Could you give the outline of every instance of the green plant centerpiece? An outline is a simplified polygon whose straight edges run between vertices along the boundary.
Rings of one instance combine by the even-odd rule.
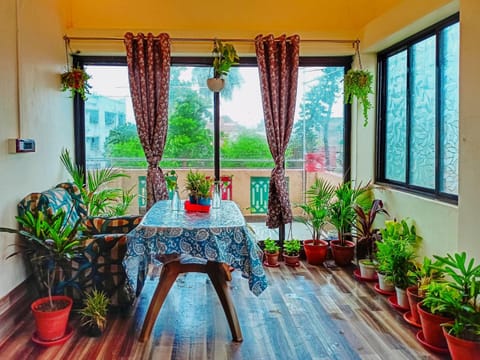
[[[109,306],[110,301],[106,294],[102,291],[94,289],[87,294],[83,301],[83,307],[79,311],[81,318],[81,324],[91,336],[100,336],[103,332],[106,326],[107,322],[108,304]]]
[[[210,205],[211,200],[212,196],[212,188],[214,181],[212,178],[209,178],[205,176],[204,176],[199,180],[197,196],[198,194],[198,203],[202,205]]]
[[[71,97],[75,97],[75,94],[79,94],[83,100],[87,100],[87,96],[90,92],[91,86],[88,82],[91,78],[91,77],[86,71],[79,67],[71,66],[69,69],[61,74],[61,91],[71,91]]]
[[[65,168],[72,178],[74,183],[80,190],[83,202],[87,209],[88,216],[119,216],[124,215],[135,196],[133,193],[133,187],[127,191],[117,188],[108,187],[112,182],[120,178],[129,176],[120,172],[115,169],[110,167],[90,170],[85,173],[83,168],[73,163],[68,149],[63,149],[61,153],[60,159]]]
[[[347,71],[344,77],[344,102],[347,104],[352,104],[354,98],[357,98],[360,103],[362,107],[362,111],[364,119],[364,126],[368,125],[368,111],[372,108],[372,104],[369,99],[369,95],[373,93],[373,76],[371,72],[367,70],[357,70],[351,69]]]
[[[216,39],[214,41],[214,46],[212,51],[214,59],[213,60],[213,72],[214,70],[213,78],[209,78],[207,81],[207,86],[211,91],[218,92],[222,90],[224,86],[225,82],[224,78],[228,73],[233,65],[237,65],[239,62],[239,57],[234,46],[228,43],[224,43],[220,40]]]

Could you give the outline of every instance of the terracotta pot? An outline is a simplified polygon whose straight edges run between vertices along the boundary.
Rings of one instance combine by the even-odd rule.
[[[36,322],[36,331],[38,338],[44,341],[53,341],[62,338],[65,334],[67,327],[69,317],[73,302],[71,298],[67,296],[52,296],[52,300],[55,302],[63,302],[66,307],[53,311],[39,310],[43,304],[50,302],[48,297],[41,298],[35,301],[31,305],[31,309]]]
[[[418,303],[423,300],[423,297],[418,295],[418,287],[416,286],[411,286],[407,288],[407,295],[412,319],[415,323],[420,324],[420,319],[418,311],[417,306]]]
[[[379,281],[379,288],[384,291],[391,292],[393,292],[395,289],[393,282],[386,280],[386,275],[377,272],[377,274]]]
[[[270,253],[265,251],[264,253],[266,258],[266,261],[269,266],[277,266],[278,264],[279,253],[278,251],[275,253]]]
[[[426,342],[430,345],[434,347],[441,348],[446,348],[447,346],[446,340],[442,329],[441,324],[451,321],[453,319],[446,317],[430,313],[422,308],[422,302],[418,302],[417,306],[423,333]]]
[[[322,265],[325,260],[327,256],[328,250],[328,242],[321,240],[318,241],[318,245],[313,245],[313,240],[305,240],[303,243],[306,256],[308,263],[314,265]]]
[[[339,240],[331,240],[330,243],[332,250],[333,257],[335,262],[338,266],[345,266],[350,265],[354,257],[355,249],[355,243],[350,241],[345,241],[345,246],[339,246]]]
[[[480,353],[480,342],[462,339],[452,335],[448,334],[448,331],[443,327],[443,333],[445,337],[452,360],[458,360],[473,359],[477,358]]]
[[[373,264],[369,264],[370,260],[366,259],[361,259],[363,260],[359,260],[360,276],[365,279],[374,279],[376,274],[376,266]]]
[[[289,266],[295,267],[299,266],[299,255],[291,256],[284,253],[283,252],[284,261],[285,259],[285,264]]]
[[[212,91],[217,92],[221,91],[224,87],[225,83],[225,80],[220,78],[211,78],[207,79],[207,87]]]
[[[398,287],[395,287],[395,288],[397,303],[400,307],[405,308],[409,308],[409,305],[406,290]]]

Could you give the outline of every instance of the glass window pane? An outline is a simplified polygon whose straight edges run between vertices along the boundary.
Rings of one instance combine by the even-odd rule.
[[[386,150],[385,163],[385,175],[386,179],[396,181],[405,182],[406,156],[406,125],[407,93],[407,51],[403,51],[387,59],[387,68],[386,85],[387,89],[386,96],[386,133],[385,146]]]
[[[411,99],[410,104],[410,139],[410,167],[409,171],[410,183],[414,185],[432,189],[435,189],[435,131],[436,105],[435,101],[436,89],[436,69],[435,65],[436,55],[436,37],[432,36],[412,46],[411,51],[411,69],[410,95]]]
[[[441,48],[440,57],[440,97],[441,101],[440,112],[440,119],[441,123],[440,134],[440,191],[452,194],[458,194],[458,136],[459,132],[458,128],[459,116],[459,24],[457,23],[446,28],[442,31],[440,39]]]

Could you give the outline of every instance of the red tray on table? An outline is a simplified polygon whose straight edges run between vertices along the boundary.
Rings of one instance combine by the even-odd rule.
[[[191,204],[188,200],[184,202],[184,205],[185,211],[190,212],[203,212],[208,213],[210,209],[210,205],[207,205]]]

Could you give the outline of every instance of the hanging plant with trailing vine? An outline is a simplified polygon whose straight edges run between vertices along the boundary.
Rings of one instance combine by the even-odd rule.
[[[356,97],[362,107],[362,111],[364,119],[364,123],[363,126],[367,126],[368,122],[368,111],[373,107],[368,95],[373,94],[373,74],[367,70],[363,70],[361,62],[358,44],[359,42],[355,42],[356,50],[356,54],[359,64],[360,69],[352,69],[348,70],[344,77],[344,102],[351,105]]]

